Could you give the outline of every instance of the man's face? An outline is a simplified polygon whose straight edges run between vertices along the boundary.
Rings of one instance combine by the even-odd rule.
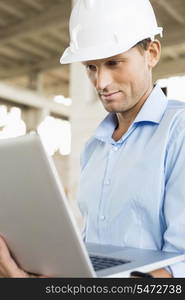
[[[96,89],[103,105],[105,109],[109,112],[115,112],[119,113],[129,111],[138,104],[140,100],[147,91],[151,88],[152,84],[151,75],[151,68],[149,65],[149,55],[148,51],[139,51],[138,47],[135,47],[123,53],[109,58],[90,61],[85,62],[84,64],[86,67],[89,78],[92,83]]]

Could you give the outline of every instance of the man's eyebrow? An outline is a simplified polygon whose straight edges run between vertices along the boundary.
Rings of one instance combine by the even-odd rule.
[[[114,56],[104,59],[104,63],[111,61],[125,60],[128,58],[125,56],[124,57],[120,55],[116,55],[118,56]]]
[[[93,61],[83,61],[82,64],[85,65],[93,64],[95,62]]]
[[[114,56],[107,59],[108,60],[113,60],[126,59],[126,55],[124,58],[122,55],[116,55],[118,56]]]
[[[118,60],[124,60],[127,58],[122,56],[122,55],[119,55],[111,57],[104,59],[104,61],[105,63],[109,61]],[[91,61],[82,61],[82,64],[86,66],[87,65],[91,64],[95,64],[96,63],[96,59],[95,61],[93,60]]]

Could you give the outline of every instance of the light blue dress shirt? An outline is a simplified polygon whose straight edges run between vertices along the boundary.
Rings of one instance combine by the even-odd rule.
[[[86,144],[81,157],[81,175],[78,194],[78,203],[85,221],[84,237],[86,242],[136,247],[151,249],[161,249],[167,251],[174,251],[185,253],[185,104],[181,101],[167,100],[160,87],[156,85],[129,128],[119,141],[113,141],[112,136],[117,124],[116,114],[111,113],[101,122],[94,135]],[[169,266],[174,277],[185,277],[185,261]]]

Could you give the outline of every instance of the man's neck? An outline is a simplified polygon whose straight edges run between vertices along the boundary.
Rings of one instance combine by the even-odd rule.
[[[129,110],[128,111],[116,113],[118,120],[118,127],[125,127],[126,124],[130,125],[134,120],[141,109],[143,105],[148,98],[153,88],[154,87],[150,87],[143,95],[140,99],[136,104],[136,105]]]
[[[136,105],[129,110],[128,111],[116,113],[118,121],[118,125],[115,130],[112,136],[112,137],[115,141],[119,140],[128,129],[132,123],[135,119],[137,115],[141,109],[143,105],[148,98],[153,88],[154,87],[152,87],[148,89],[137,103]]]

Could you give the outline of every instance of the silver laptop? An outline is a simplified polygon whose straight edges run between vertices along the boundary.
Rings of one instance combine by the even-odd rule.
[[[130,248],[124,248],[108,245],[84,244],[80,232],[70,208],[64,192],[62,184],[57,172],[52,158],[47,155],[38,134],[32,134],[0,141],[0,165],[1,169],[0,176],[0,233],[6,240],[13,255],[21,267],[25,270],[34,273],[42,274],[53,277],[129,277],[131,271],[135,270],[139,271],[146,272],[175,263],[185,259],[185,254],[180,254]]]

